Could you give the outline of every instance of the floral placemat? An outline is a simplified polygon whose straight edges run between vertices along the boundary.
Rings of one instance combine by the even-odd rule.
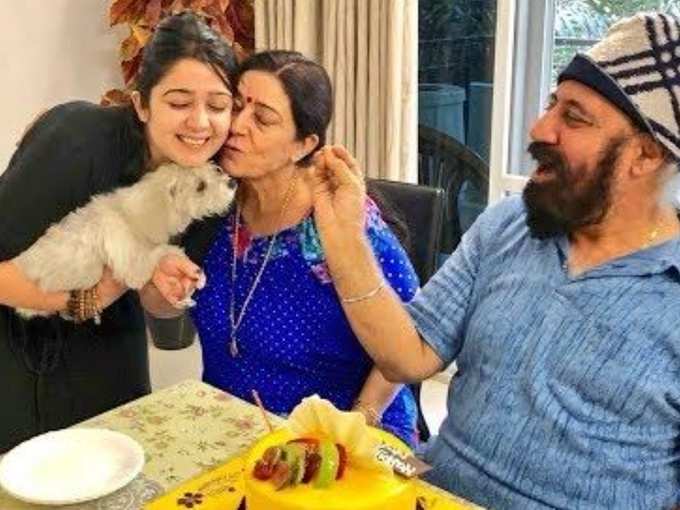
[[[120,407],[83,423],[78,426],[110,428],[127,434],[140,443],[146,452],[145,474],[165,487],[169,488],[208,470],[243,452],[260,436],[267,432],[266,426],[257,407],[201,382],[188,380]],[[275,425],[284,420],[270,413],[269,419]]]
[[[125,487],[107,496],[91,502],[61,507],[62,509],[75,510],[139,510],[148,501],[158,497],[163,494],[164,490],[158,483],[148,479],[145,475],[141,474]]]

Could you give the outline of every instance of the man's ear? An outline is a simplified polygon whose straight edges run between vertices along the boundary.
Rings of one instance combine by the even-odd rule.
[[[141,94],[136,90],[131,93],[131,98],[133,106],[138,117],[141,122],[144,123],[148,122],[149,116],[149,112],[148,108],[143,105]]]
[[[642,134],[639,138],[638,142],[639,146],[639,151],[637,160],[632,169],[634,175],[640,177],[655,173],[666,164],[666,153],[660,143],[647,134]]]

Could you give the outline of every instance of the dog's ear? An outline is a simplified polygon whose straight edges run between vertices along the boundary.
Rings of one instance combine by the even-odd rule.
[[[175,198],[177,191],[177,180],[175,177],[171,177],[166,184],[167,188],[167,192],[170,198],[173,199]]]

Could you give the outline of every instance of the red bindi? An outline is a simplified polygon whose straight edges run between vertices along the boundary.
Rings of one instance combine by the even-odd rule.
[[[248,103],[252,103],[253,102],[253,98],[249,96],[246,98],[246,102]]]

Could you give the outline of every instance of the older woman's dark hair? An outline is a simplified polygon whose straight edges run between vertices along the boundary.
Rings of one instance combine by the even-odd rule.
[[[244,61],[239,68],[239,77],[248,71],[264,71],[272,73],[278,77],[290,102],[296,130],[296,139],[301,140],[310,135],[316,135],[319,139],[319,144],[297,164],[301,166],[309,166],[314,153],[326,144],[326,133],[333,111],[333,97],[331,83],[327,73],[323,67],[298,52],[283,50],[272,50],[254,54]]]
[[[153,35],[143,50],[142,60],[136,82],[136,88],[139,92],[143,103],[147,104],[153,87],[158,83],[174,64],[183,59],[195,59],[212,67],[224,82],[227,87],[231,89],[237,69],[235,57],[230,47],[222,37],[210,28],[194,13],[187,11],[166,18],[159,23]]]

